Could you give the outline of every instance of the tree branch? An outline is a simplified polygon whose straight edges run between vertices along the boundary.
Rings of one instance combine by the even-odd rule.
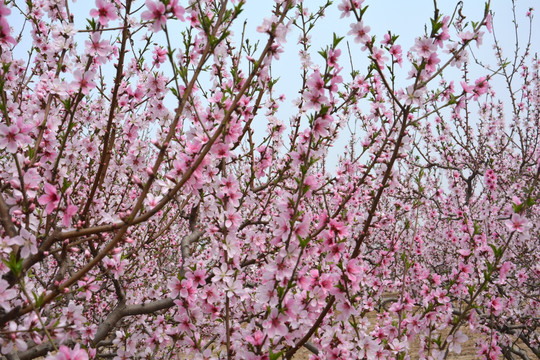
[[[94,346],[98,346],[100,342],[106,338],[109,333],[122,318],[128,316],[133,316],[153,313],[162,310],[168,309],[174,305],[174,299],[170,298],[158,300],[148,303],[144,303],[131,305],[127,305],[122,302],[108,315],[105,321],[100,324],[93,341]]]

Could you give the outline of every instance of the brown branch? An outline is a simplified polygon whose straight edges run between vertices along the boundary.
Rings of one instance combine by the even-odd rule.
[[[133,316],[153,313],[162,310],[168,309],[174,305],[174,299],[170,298],[158,300],[149,303],[145,303],[130,305],[120,302],[116,308],[107,316],[106,320],[101,323],[92,342],[94,346],[99,346],[99,343],[106,338],[109,333],[114,327],[118,321],[127,316]]]
[[[119,52],[118,63],[116,67],[117,72],[115,77],[114,86],[109,113],[107,126],[104,137],[103,144],[103,148],[97,172],[89,195],[87,201],[81,214],[82,219],[87,220],[87,215],[98,187],[102,183],[106,173],[110,158],[110,154],[114,142],[115,132],[111,130],[118,101],[118,94],[123,74],[124,62],[126,51],[126,44],[129,36],[128,17],[131,5],[131,0],[128,0],[126,4],[126,13],[124,21],[124,28],[122,32],[121,46]],[[109,142],[112,131],[112,140]]]
[[[17,236],[17,230],[13,222],[9,213],[9,207],[5,201],[2,195],[0,193],[0,221],[6,233],[9,237],[13,237]]]

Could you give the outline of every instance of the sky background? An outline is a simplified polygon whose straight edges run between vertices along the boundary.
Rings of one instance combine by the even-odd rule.
[[[371,35],[375,35],[379,42],[389,30],[399,36],[398,42],[402,47],[404,54],[413,45],[416,38],[425,33],[425,27],[429,25],[434,13],[434,0],[379,0],[375,1],[365,1],[363,5],[370,5],[364,16],[364,24],[371,26]],[[298,31],[293,31],[288,37],[285,52],[273,66],[273,76],[281,76],[276,88],[276,92],[284,92],[290,105],[281,107],[279,115],[287,125],[289,118],[295,115],[292,101],[298,97],[298,91],[301,85],[301,67],[298,55]],[[337,0],[326,13],[326,17],[318,23],[312,34],[312,60],[322,65],[321,60],[316,52],[330,44],[334,33],[343,36],[349,31],[353,16],[342,18],[337,6],[342,0]],[[491,0],[491,6],[494,16],[494,31],[506,55],[510,56],[514,50],[516,41],[513,23],[512,0]],[[347,35],[340,45],[342,52],[341,64],[345,67],[341,74],[345,81],[349,79],[350,68],[348,58],[346,41],[349,42],[355,69],[364,73],[368,65],[366,54],[360,50],[361,45],[355,43],[352,37]],[[244,16],[248,21],[247,34],[256,34],[256,26],[260,23],[260,19],[270,12],[273,1],[247,1]],[[528,10],[536,4],[540,5],[539,0],[517,0],[516,5],[516,13],[520,46],[524,47],[529,35],[529,22],[525,15]],[[486,32],[482,46],[478,49],[474,44],[470,49],[480,60],[497,68],[493,50],[493,36]],[[480,21],[484,16],[485,0],[464,0],[462,13],[466,15],[466,21]],[[329,160],[330,168],[335,165],[350,137],[348,131],[344,129],[335,145],[329,152]],[[436,2],[442,16],[451,16],[459,1],[451,0],[440,0]],[[410,67],[404,63],[403,68],[399,71],[396,83],[404,88],[412,83],[407,78]],[[470,79],[476,79],[489,73],[489,72],[471,63],[470,72]],[[499,94],[507,94],[503,79],[499,77],[492,80],[492,85]],[[315,12],[324,1],[312,0],[304,0],[304,6]],[[459,84],[461,73],[454,68],[446,68],[445,73]],[[540,36],[532,37],[531,53],[540,52]],[[532,34],[540,34],[540,25],[534,21]],[[366,101],[365,111],[369,111],[369,105]],[[470,53],[469,60],[474,60]],[[456,34],[452,28],[451,33]]]
[[[405,53],[414,43],[414,39],[425,33],[425,28],[433,14],[434,0],[378,0],[365,2],[369,7],[364,17],[364,24],[371,26],[371,34],[380,40],[388,30],[400,36],[398,42]],[[275,87],[276,95],[285,94],[287,100],[281,107],[278,115],[285,124],[289,124],[289,120],[294,114],[294,100],[298,98],[301,82],[301,67],[298,55],[298,31],[293,31],[288,36],[285,51],[272,66],[272,76],[281,78]],[[337,6],[342,0],[337,0],[326,13],[326,17],[322,19],[312,33],[312,59],[314,63],[323,64],[317,52],[331,43],[333,33],[343,36],[349,31],[353,17],[341,18]],[[247,0],[244,10],[233,29],[235,38],[239,41],[243,24],[246,20],[246,35],[254,41],[259,40],[265,43],[267,36],[256,31],[257,26],[261,24],[264,18],[270,16],[274,1],[270,0]],[[515,38],[511,0],[492,0],[491,8],[494,14],[495,32],[507,56],[514,51]],[[355,69],[364,73],[368,63],[366,55],[360,50],[360,46],[348,35],[341,44],[343,69],[342,74],[346,82],[349,78],[350,69],[347,51],[347,40],[350,46]],[[521,47],[526,43],[529,27],[528,20],[525,16],[526,11],[540,2],[536,0],[518,0],[516,6],[516,13]],[[75,18],[76,29],[85,29],[90,10],[95,6],[94,0],[79,0],[74,3],[70,0],[69,7]],[[481,0],[464,0],[463,5],[463,12],[467,17],[466,21],[479,21],[483,17],[485,2]],[[478,49],[473,44],[472,49],[476,56],[495,65],[492,36],[485,33],[483,46]],[[21,42],[14,51],[16,57],[25,58],[31,45],[28,23]],[[347,132],[344,132],[330,153],[330,164],[335,164],[349,138]],[[442,15],[452,15],[458,3],[456,0],[440,0],[436,2]],[[22,28],[23,19],[14,8],[9,20],[16,33]],[[404,65],[396,80],[398,86],[405,87],[410,84],[406,77],[410,66]],[[304,6],[315,12],[324,1],[316,0],[304,0]],[[266,128],[266,122],[262,114],[254,124],[262,137]],[[489,73],[474,65],[471,69],[471,80]],[[88,33],[81,33],[75,38],[81,52],[84,48],[84,42],[88,37]],[[494,79],[493,85],[497,91],[504,92],[504,85],[500,79]],[[539,40],[533,37],[532,53],[540,51]],[[450,70],[450,76],[459,83],[460,73]],[[164,44],[162,32],[153,39],[158,43]],[[540,27],[533,21],[533,34],[540,34]],[[105,73],[108,78],[113,79],[113,70],[111,66]],[[17,4],[25,9],[24,0],[15,0]],[[138,0],[132,8],[136,8],[145,2]],[[186,7],[188,2],[180,0]],[[141,35],[136,35],[134,39],[139,39]],[[179,36],[177,44],[181,44]],[[174,109],[174,103],[169,108]]]

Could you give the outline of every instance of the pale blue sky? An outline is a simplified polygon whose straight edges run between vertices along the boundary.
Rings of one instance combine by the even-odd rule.
[[[371,34],[376,36],[380,40],[387,31],[400,35],[399,41],[405,53],[414,42],[415,38],[424,33],[424,28],[433,14],[433,0],[379,0],[364,2],[369,5],[363,22],[371,27]],[[294,110],[293,100],[298,97],[298,92],[301,81],[300,75],[301,69],[297,53],[299,48],[297,44],[299,32],[294,30],[288,37],[285,52],[273,66],[272,72],[275,77],[279,76],[280,80],[276,86],[276,94],[284,93],[288,99],[278,114],[287,125]],[[333,32],[343,36],[349,31],[352,17],[340,19],[340,14],[336,7],[342,0],[336,0],[312,34],[313,44],[311,51],[314,62],[322,64],[317,51],[331,43]],[[235,39],[239,41],[244,20],[247,19],[247,37],[265,41],[266,35],[257,33],[256,28],[269,13],[275,1],[269,0],[248,0],[235,29]],[[511,0],[492,0],[492,9],[495,14],[495,30],[507,55],[511,55],[515,41],[512,21]],[[348,81],[349,69],[346,46],[346,40],[350,43],[355,69],[363,72],[367,65],[366,55],[360,51],[360,46],[354,43],[353,38],[348,37],[340,44],[343,52],[342,58],[344,67],[342,75]],[[89,12],[94,5],[94,0],[80,0],[75,3],[70,2],[70,9],[75,15],[77,29],[84,29]],[[521,43],[525,44],[528,28],[524,14],[527,10],[537,4],[539,0],[518,0],[517,5],[517,14]],[[467,21],[479,21],[483,15],[485,2],[481,0],[465,0],[463,12],[467,17]],[[481,58],[494,64],[491,35],[486,34],[483,46],[479,49],[473,46],[473,51]],[[451,16],[458,1],[454,0],[438,0],[438,5],[442,14]],[[30,46],[28,32],[14,52],[17,57],[24,57]],[[9,24],[18,32],[22,24],[21,17],[17,15],[17,10],[13,10]],[[341,148],[346,141],[347,136],[343,135],[331,154],[334,164],[337,155],[342,152]],[[397,80],[398,85],[404,86],[408,85],[407,76],[409,66],[405,65]],[[325,1],[319,0],[304,0],[304,6],[314,11]],[[87,34],[79,34],[76,40],[82,51]],[[480,69],[474,67],[470,78],[476,78],[486,74]],[[538,40],[533,39],[532,53],[536,52],[540,49]],[[162,33],[155,37],[156,42],[164,44]],[[260,129],[264,132],[267,123],[261,119]],[[540,28],[536,22],[533,33],[540,33]],[[133,8],[143,4],[142,0],[137,0]],[[18,4],[25,8],[23,0],[15,0]],[[459,80],[459,74],[455,73],[455,80]],[[495,82],[495,86],[502,87],[500,83]],[[141,35],[136,35],[134,39],[139,39]],[[111,74],[111,80],[113,72],[109,64]]]

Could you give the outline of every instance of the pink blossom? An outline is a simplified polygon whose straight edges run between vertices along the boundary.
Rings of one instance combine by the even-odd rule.
[[[349,230],[347,226],[344,223],[334,219],[329,220],[329,230],[330,234],[343,238],[347,236],[349,234]]]
[[[17,41],[11,36],[11,30],[6,18],[2,16],[1,18],[0,16],[0,43],[16,45]],[[10,10],[6,7],[3,8],[5,9]]]
[[[450,39],[450,36],[448,27],[448,23],[450,19],[449,16],[445,16],[442,22],[443,24],[441,31],[436,37],[434,42],[437,45],[441,48],[444,46],[444,41]]]
[[[499,315],[503,308],[503,305],[498,297],[494,297],[489,301],[489,305],[492,310],[494,315]]]
[[[168,288],[170,292],[169,296],[173,298],[173,299],[178,297],[182,288],[182,286],[180,280],[177,278],[175,277],[168,281]]]
[[[452,55],[451,64],[451,66],[460,67],[464,64],[468,62],[468,53],[465,49],[461,50],[460,50],[459,46],[455,43],[452,43],[447,45],[447,50],[444,51]]]
[[[11,10],[4,2],[0,2],[0,17],[3,17],[7,16],[11,14]]]
[[[83,310],[83,305],[76,305],[75,301],[70,301],[67,307],[63,308],[63,315],[61,319],[62,321],[74,324],[78,326],[82,326],[82,325],[86,320],[82,314]]]
[[[467,85],[467,83],[463,81],[460,83],[463,89],[464,93],[470,93],[474,90],[474,86],[470,85]]]
[[[266,333],[270,338],[274,338],[276,336],[284,336],[288,334],[288,329],[285,323],[285,317],[282,313],[281,315],[276,308],[273,308],[267,320],[264,321],[262,325]]]
[[[429,38],[423,37],[425,38],[420,38],[416,39],[415,46],[414,44],[413,50],[417,52],[419,56],[420,56],[426,59],[430,57],[432,53],[436,51],[436,46],[431,38]]]
[[[180,297],[184,298],[188,300],[193,300],[196,292],[196,288],[193,285],[193,284],[192,280],[188,279],[183,279],[180,284],[180,289],[179,293]]]
[[[511,218],[511,219],[506,221],[505,223],[507,227],[510,231],[524,232],[527,228],[528,222],[526,218],[516,213],[514,213]]]
[[[355,37],[354,40],[357,43],[361,43],[365,45],[369,42],[371,41],[371,37],[369,35],[370,27],[368,26],[364,26],[362,21],[356,23],[350,24],[351,29],[348,33],[349,35],[353,35]]]
[[[339,49],[331,49],[328,51],[327,58],[327,62],[328,66],[334,67],[338,65],[338,61],[341,54],[341,50]]]
[[[158,1],[155,2],[150,0],[146,0],[146,6],[148,10],[144,11],[141,15],[142,20],[153,22],[152,31],[156,32],[160,31],[162,27],[166,24],[167,19],[165,15],[165,6],[162,2]]]
[[[349,17],[352,9],[350,0],[342,0],[342,1],[338,6],[338,10],[342,11],[341,12],[340,18]]]
[[[83,349],[81,349],[79,344],[78,344],[72,349],[64,345],[60,345],[58,353],[51,355],[46,358],[48,360],[89,360],[88,353]]]
[[[88,71],[84,72],[79,69],[73,72],[74,77],[73,86],[76,90],[80,90],[84,95],[88,95],[90,90],[96,87],[96,84],[92,81],[95,74],[93,71]]]
[[[90,41],[87,40],[85,43],[86,45],[86,50],[89,55],[95,56],[97,60],[101,63],[105,62],[108,55],[110,55],[112,51],[112,47],[107,40],[101,40],[101,32],[95,32],[91,34]]]
[[[470,41],[474,38],[474,34],[472,32],[468,31],[466,32],[460,32],[458,35],[461,39],[463,43],[469,42]]]
[[[239,213],[231,209],[231,210],[227,211],[225,215],[224,216],[225,222],[224,224],[226,228],[232,229],[236,229],[241,223],[242,219]]]
[[[485,77],[481,77],[475,81],[474,93],[475,93],[474,99],[476,100],[480,96],[486,93],[487,93],[489,86],[488,88],[488,83]]]
[[[395,338],[389,345],[392,351],[396,354],[397,354],[406,350],[407,348],[408,350],[408,342],[406,339],[402,341],[401,341],[397,338]]]
[[[454,352],[457,354],[461,353],[462,349],[461,345],[467,341],[468,337],[460,331],[459,331],[452,335],[449,335],[448,340],[447,338],[449,345],[449,351]]]
[[[22,245],[23,245],[21,249],[21,257],[24,258],[28,258],[31,254],[34,255],[38,253],[36,238],[32,233],[31,233],[24,228],[20,230],[20,237]]]
[[[7,329],[10,336],[8,337],[3,336],[0,343],[1,347],[1,354],[7,354],[11,353],[15,348],[18,351],[25,351],[28,347],[27,343],[24,340],[18,331],[22,330],[14,321],[10,321]]]
[[[361,359],[365,357],[368,359],[375,359],[377,352],[381,349],[381,345],[375,340],[368,336],[365,335],[359,339],[357,343],[359,347],[359,351],[358,356]]]
[[[400,45],[392,45],[389,51],[392,56],[394,56],[396,62],[401,66],[402,62],[402,50]]]
[[[8,284],[5,280],[1,279],[0,280],[0,307],[2,307],[6,312],[10,310],[10,305],[9,301],[13,299],[17,296],[17,294],[16,290],[12,288],[10,289]]]
[[[78,207],[68,202],[68,204],[64,212],[64,214],[62,220],[62,225],[66,228],[70,226],[72,218],[77,212],[78,211]]]
[[[55,186],[45,182],[44,186],[44,190],[45,194],[41,196],[38,200],[39,204],[46,206],[45,210],[47,214],[51,214],[57,207],[60,200]]]
[[[505,261],[501,266],[499,270],[499,274],[500,282],[502,283],[506,282],[506,279],[508,272],[512,270],[514,266],[511,262],[507,261]]]
[[[216,154],[217,158],[222,159],[222,158],[226,158],[230,156],[229,147],[229,145],[224,143],[218,143],[212,147],[212,152]]]
[[[164,63],[166,59],[167,55],[167,51],[163,48],[159,46],[155,46],[154,49],[154,53],[153,57],[155,66],[158,68],[160,67],[160,64]]]
[[[185,21],[184,16],[185,12],[185,8],[182,6],[178,4],[178,0],[171,0],[169,3],[168,8],[173,14],[176,18],[182,21]]]
[[[97,9],[93,9],[90,11],[90,15],[95,18],[95,17],[99,17],[99,22],[102,26],[106,27],[109,21],[112,21],[117,19],[116,9],[114,5],[106,0],[96,0],[95,4],[96,4]]]
[[[212,282],[222,281],[226,281],[228,278],[232,277],[234,273],[232,270],[228,269],[227,264],[223,263],[220,267],[214,267],[212,270],[215,276],[212,278]]]
[[[487,17],[486,15],[486,20],[485,22],[486,28],[490,34],[492,31],[492,17],[491,13],[488,13]]]
[[[251,344],[257,346],[259,346],[263,344],[265,336],[264,333],[259,330],[256,330],[252,335],[248,335],[246,338],[247,341]]]
[[[436,65],[440,63],[440,60],[436,52],[434,52],[429,55],[429,57],[425,60],[426,64],[426,70],[431,73],[432,71],[433,73],[436,69]]]
[[[21,143],[25,138],[20,132],[19,128],[16,124],[12,124],[9,126],[0,123],[0,149],[6,149],[9,153],[13,153],[17,152],[18,148]]]
[[[321,92],[316,91],[312,90],[313,91],[308,91],[304,93],[304,97],[306,101],[306,108],[308,109],[312,109],[316,111],[320,111],[322,105],[328,102],[328,98]]]
[[[389,60],[388,59],[385,55],[384,57],[384,52],[382,49],[375,47],[374,46],[372,54],[372,58],[376,61],[378,66],[383,69],[385,62]]]
[[[321,92],[324,91],[325,84],[323,80],[319,71],[314,71],[310,76],[306,82],[307,88],[311,91],[315,93]]]
[[[192,281],[195,286],[201,286],[205,285],[206,281],[206,276],[207,276],[206,272],[203,268],[199,268],[192,272],[188,272],[186,273],[186,277]]]

